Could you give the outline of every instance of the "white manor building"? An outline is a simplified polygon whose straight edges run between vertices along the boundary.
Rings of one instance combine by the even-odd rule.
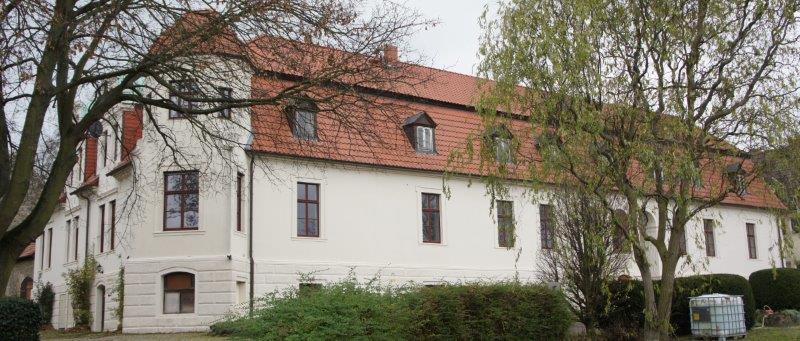
[[[341,133],[328,118],[303,105],[287,114],[283,108],[263,106],[199,118],[227,128],[248,149],[229,148],[226,155],[210,157],[199,147],[187,121],[179,114],[152,107],[158,124],[174,132],[180,146],[190,157],[191,167],[173,167],[151,121],[143,118],[143,106],[132,103],[118,106],[109,116],[119,127],[105,126],[97,138],[87,138],[78,152],[83,155],[60,206],[53,215],[43,235],[36,240],[35,280],[54,283],[56,298],[53,319],[55,329],[73,326],[72,310],[62,274],[81,265],[88,254],[100,262],[92,297],[93,330],[117,330],[115,287],[120,269],[124,268],[124,300],[122,330],[127,333],[170,332],[203,330],[238,304],[280,288],[300,285],[302,280],[324,283],[340,279],[354,268],[359,277],[369,278],[378,275],[386,282],[431,284],[453,281],[509,279],[514,276],[536,282],[536,257],[547,244],[546,196],[529,194],[527,187],[514,185],[495,211],[483,186],[468,174],[453,174],[443,181],[450,152],[465,145],[467,133],[480,131],[481,121],[473,106],[478,87],[478,78],[414,65],[410,69],[430,73],[435,81],[420,88],[383,93],[383,100],[401,101],[410,109],[398,114],[396,123],[383,131],[383,143],[365,149],[366,142]],[[776,210],[783,207],[761,181],[755,181],[743,196],[734,195],[690,224],[686,253],[703,266],[682,266],[681,275],[700,273],[732,273],[746,276],[756,270],[782,265]],[[241,62],[240,76],[255,87],[271,81]],[[511,246],[499,231],[498,226],[514,220],[516,237]],[[232,96],[244,97],[255,89],[230,89]],[[114,141],[115,130],[122,136],[120,144]],[[631,266],[629,275],[636,276],[636,266]],[[397,58],[390,50],[386,58]]]

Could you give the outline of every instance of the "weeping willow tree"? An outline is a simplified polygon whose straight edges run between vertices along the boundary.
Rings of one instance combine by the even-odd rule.
[[[643,337],[650,339],[667,338],[671,331],[669,323],[676,268],[682,255],[680,248],[688,224],[707,208],[726,202],[757,203],[776,208],[783,206],[763,187],[759,167],[751,161],[746,151],[778,143],[796,123],[795,117],[798,64],[797,1],[734,1],[511,0],[480,19],[484,32],[481,44],[479,74],[493,81],[479,100],[478,108],[489,132],[500,126],[517,127],[512,143],[513,164],[483,168],[491,186],[502,184],[501,178],[521,177],[534,184],[558,183],[585,188],[610,211],[622,209],[628,214],[614,221],[629,243],[644,285],[646,323]],[[510,143],[498,138],[484,139],[483,144],[494,149]],[[657,253],[660,269],[648,260],[648,251]],[[654,273],[660,273],[660,295],[654,292]],[[519,121],[528,121],[526,133],[520,133]],[[490,163],[492,155],[481,151],[481,158]],[[656,222],[647,222],[648,211]],[[646,225],[656,225],[649,233]]]

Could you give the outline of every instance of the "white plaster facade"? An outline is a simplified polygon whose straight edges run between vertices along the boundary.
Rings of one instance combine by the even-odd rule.
[[[159,123],[170,128],[200,174],[199,228],[195,231],[163,231],[164,172],[174,170],[150,121],[144,123],[144,133],[133,154],[134,167],[113,175],[105,175],[121,161],[117,158],[98,168],[99,185],[81,193],[88,199],[69,194],[66,203],[51,217],[52,245],[44,244],[48,236],[38,238],[35,271],[37,279],[54,284],[57,299],[53,319],[54,328],[67,328],[73,325],[63,273],[82,264],[85,251],[95,256],[103,269],[96,279],[92,308],[95,316],[94,330],[99,330],[102,315],[104,330],[115,330],[118,325],[112,313],[117,305],[114,289],[119,269],[125,267],[123,333],[140,333],[206,330],[210,324],[238,304],[246,302],[250,288],[248,238],[253,238],[254,292],[256,296],[282,288],[298,285],[303,273],[312,275],[320,284],[342,278],[354,268],[359,277],[371,278],[379,274],[383,280],[394,284],[412,281],[422,284],[485,279],[494,280],[516,277],[536,282],[535,260],[540,250],[539,204],[545,203],[542,195],[530,195],[523,186],[512,186],[508,200],[512,200],[516,227],[516,247],[508,249],[498,246],[496,224],[484,186],[465,177],[454,177],[445,182],[451,196],[445,198],[442,173],[257,154],[253,170],[252,235],[249,235],[248,195],[243,196],[243,232],[236,231],[236,173],[245,174],[243,193],[249,193],[249,156],[236,147],[206,154],[182,120],[168,120],[166,110],[156,111]],[[681,267],[681,274],[704,273],[735,273],[746,277],[753,271],[781,264],[775,215],[766,210],[730,205],[711,208],[701,216],[719,222],[715,232],[717,256],[708,258],[703,249],[701,219],[690,226],[688,250],[694,265]],[[296,193],[298,181],[320,184],[320,236],[316,238],[296,237]],[[163,275],[178,271],[195,275],[194,313],[163,314]],[[420,197],[422,193],[441,193],[441,244],[422,243]],[[99,205],[109,206],[112,199],[117,201],[115,248],[99,253]],[[236,110],[233,116],[245,129],[231,130],[235,139],[246,143],[249,120],[246,110]],[[755,224],[758,258],[749,259],[745,224]],[[75,259],[74,226],[67,227],[67,220],[73,221],[79,216],[78,255]],[[211,116],[205,118],[214,124],[227,125],[223,119]],[[105,287],[105,305],[98,295],[100,286]],[[88,202],[88,239],[85,234]],[[250,77],[244,67],[240,77]],[[244,94],[250,89],[234,89]],[[637,276],[633,264],[630,275]]]

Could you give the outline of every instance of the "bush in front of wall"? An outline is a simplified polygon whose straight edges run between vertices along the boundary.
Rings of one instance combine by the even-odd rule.
[[[117,304],[117,305],[113,312],[113,316],[117,318],[118,322],[117,330],[120,331],[122,330],[122,326],[124,309],[124,292],[125,280],[124,274],[125,270],[124,267],[121,267],[118,273],[115,285],[114,292],[115,296],[114,300]]]
[[[42,326],[42,314],[39,306],[35,303],[29,300],[21,298],[0,298],[0,340],[38,340],[40,327]]]
[[[689,298],[705,294],[716,293],[742,296],[744,305],[746,327],[750,329],[755,323],[755,301],[753,293],[748,281],[742,276],[730,274],[712,274],[676,278],[670,319],[673,330],[676,335],[686,335],[691,333],[691,328],[689,310]],[[614,339],[636,339],[645,322],[643,286],[641,281],[637,280],[615,281],[609,285],[610,298],[610,307],[605,318],[601,322],[601,327]],[[659,294],[660,282],[655,280],[654,284],[657,297]]]
[[[754,293],[756,305],[760,308],[768,306],[775,311],[787,309],[800,309],[800,270],[788,268],[778,268],[774,269],[765,269],[754,272],[750,275],[749,281]]]
[[[543,286],[513,282],[483,283],[416,288],[395,288],[358,283],[353,277],[345,280],[309,290],[293,289],[266,295],[257,302],[258,307],[252,316],[231,316],[211,326],[211,333],[239,338],[276,340],[293,339],[420,339],[426,340],[509,339],[562,340],[574,319],[564,298],[560,293]]]
[[[741,276],[733,274],[712,274],[710,275],[701,275],[677,278],[675,282],[675,286],[671,318],[671,322],[676,335],[687,335],[691,333],[691,324],[689,312],[689,302],[690,298],[702,295],[715,293],[742,296],[744,307],[746,328],[749,329],[753,327],[755,320],[755,302],[754,295],[748,280]]]
[[[51,323],[53,312],[55,298],[55,294],[51,283],[48,282],[44,284],[40,280],[37,284],[34,300],[38,305],[41,312],[42,320],[43,325],[50,325]]]
[[[97,262],[90,254],[86,259],[82,267],[69,270],[64,275],[66,280],[67,292],[72,300],[72,305],[75,328],[81,329],[90,327],[92,322],[91,305],[91,293],[97,270]]]
[[[500,283],[447,285],[420,288],[418,293],[412,296],[413,301],[410,309],[412,322],[411,337],[415,339],[504,339],[559,340],[565,337],[565,332],[575,319],[561,293],[541,285],[527,284],[515,282],[498,282]]]

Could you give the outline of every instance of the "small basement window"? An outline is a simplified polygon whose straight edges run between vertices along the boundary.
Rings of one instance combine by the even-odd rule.
[[[163,279],[164,283],[164,305],[163,310],[164,314],[173,314],[194,313],[195,291],[195,284],[194,275],[190,273],[180,272],[176,272],[164,275]]]
[[[435,130],[436,124],[428,114],[423,111],[407,118],[403,124],[403,129],[413,148],[420,153],[436,153],[435,140]]]

